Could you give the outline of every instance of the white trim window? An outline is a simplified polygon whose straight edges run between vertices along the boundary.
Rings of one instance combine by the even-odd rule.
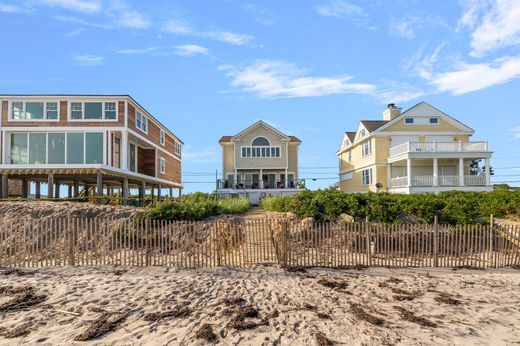
[[[361,147],[362,145],[362,157],[364,157],[372,154],[372,142],[370,139],[363,142],[362,141]]]
[[[137,128],[143,132],[146,133],[148,133],[148,118],[144,115],[138,111],[136,111],[135,120],[136,118],[136,128]]]
[[[160,144],[164,146],[165,146],[165,133],[161,128],[160,133]]]
[[[182,150],[182,146],[179,142],[175,142],[174,144],[174,148],[175,154],[180,155],[181,155]]]
[[[368,185],[372,185],[373,178],[372,175],[372,168],[370,168],[362,170],[362,185],[366,186]]]
[[[412,117],[407,117],[404,119],[404,123],[407,125],[413,125],[414,123],[414,118]]]
[[[161,174],[165,174],[166,172],[166,162],[165,158],[161,157],[160,158],[160,172]]]
[[[103,102],[99,101],[95,102],[70,101],[69,104],[69,121],[117,121],[117,110],[118,106],[116,101]]]
[[[241,146],[241,158],[277,158],[281,157],[281,148],[278,146]]]
[[[434,125],[438,125],[439,123],[439,118],[437,117],[430,117],[429,120],[429,124]]]
[[[9,117],[9,121],[58,121],[59,115],[59,101],[12,101],[11,106]]]

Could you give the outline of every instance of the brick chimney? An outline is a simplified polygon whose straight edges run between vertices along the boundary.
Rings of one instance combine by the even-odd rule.
[[[388,104],[387,108],[383,113],[383,119],[386,121],[392,120],[393,119],[401,114],[401,108],[397,108],[394,103],[389,103],[391,104]]]

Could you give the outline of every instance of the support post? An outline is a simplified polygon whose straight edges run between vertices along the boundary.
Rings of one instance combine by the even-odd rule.
[[[155,200],[155,185],[153,184],[151,184],[151,197],[152,205],[154,204]]]
[[[47,197],[50,199],[52,199],[54,195],[53,192],[54,183],[54,179],[53,174],[48,174],[48,182],[47,180],[48,186]]]
[[[8,174],[2,174],[2,187],[1,196],[3,199],[7,199],[8,197]]]
[[[407,186],[410,187],[412,186],[412,162],[410,158],[408,158],[407,161]]]
[[[367,215],[365,222],[366,242],[367,266],[371,266],[372,264],[371,245],[371,237],[370,235],[371,231],[371,227],[368,216]]]
[[[489,158],[486,158],[485,161],[485,185],[488,186],[490,185],[490,172],[491,174],[490,167],[490,162]]]
[[[67,184],[68,190],[68,197],[69,199],[73,197],[73,186],[71,184]]]
[[[29,183],[28,179],[24,177],[24,178],[21,179],[22,186],[21,187],[21,196],[23,199],[27,199],[28,197],[28,183]]]
[[[74,177],[73,186],[73,197],[77,198],[79,195],[79,179],[78,177]]]
[[[392,173],[392,168],[391,163],[387,163],[387,191],[390,191],[391,187]]]
[[[140,205],[144,207],[145,203],[146,187],[146,182],[144,181],[142,181],[139,189],[139,193]]]
[[[121,133],[121,138],[120,159],[120,163],[121,169],[126,170],[128,170],[128,133],[125,129]]]
[[[179,196],[177,197],[182,198],[183,193],[183,189],[181,188],[179,188]]]
[[[438,172],[438,160],[439,159],[435,158],[433,160],[433,186],[437,186],[439,185]]]
[[[463,158],[459,158],[459,186],[463,186],[465,185],[464,178],[464,162]]]
[[[55,184],[55,192],[54,190],[55,196],[53,196],[57,199],[61,198],[60,197],[60,185],[57,181]]]
[[[172,198],[173,198],[173,189],[171,186],[169,189],[169,197]]]
[[[438,230],[439,232],[438,221],[438,217],[439,216],[435,215],[434,220],[434,232],[433,247],[434,267],[438,267],[438,253],[439,237]]]
[[[122,193],[123,205],[128,205],[128,179],[126,178],[123,179]]]
[[[158,185],[157,190],[157,199],[160,203],[161,199],[161,185]]]
[[[98,173],[97,176],[97,180],[96,195],[99,196],[103,196],[103,178],[102,173]]]
[[[41,182],[37,181],[35,183],[35,199],[40,199],[41,197]]]

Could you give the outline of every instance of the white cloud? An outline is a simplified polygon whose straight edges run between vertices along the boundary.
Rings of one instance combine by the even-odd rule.
[[[235,45],[242,45],[248,42],[253,39],[253,36],[245,34],[239,34],[227,31],[215,30],[204,31],[200,31],[193,27],[193,25],[187,21],[179,18],[175,18],[168,21],[162,27],[163,31],[174,34],[198,37],[215,39],[215,40]]]
[[[173,55],[187,56],[204,55],[209,55],[209,50],[205,47],[199,45],[191,44],[185,44],[187,45],[165,46],[158,46],[136,49],[125,49],[118,51],[119,54],[130,55],[143,55],[147,54],[158,55],[166,55],[164,56]]]
[[[8,13],[12,13],[25,12],[25,10],[17,6],[9,4],[0,4],[0,12]]]
[[[501,84],[520,77],[520,56],[515,57],[506,57],[497,59],[490,63],[471,64],[464,62],[460,62],[455,69],[451,71],[432,74],[428,79],[429,83],[435,86],[439,92],[448,92],[454,95],[459,95],[486,88],[495,85]]]
[[[469,54],[474,57],[479,57],[501,48],[512,46],[520,44],[520,6],[518,0],[474,0],[470,1],[466,1],[466,9],[459,21],[458,30],[465,28],[473,30],[471,34],[471,46],[472,50]]]
[[[253,20],[257,22],[267,26],[271,26],[275,24],[276,18],[276,17],[273,12],[254,4],[247,4],[242,7],[252,16]]]
[[[220,154],[215,146],[206,147],[197,149],[191,148],[193,147],[188,144],[184,146],[183,154],[183,158],[186,162],[195,163],[212,163],[219,162],[220,158]]]
[[[391,17],[389,24],[389,31],[392,35],[409,39],[415,38],[416,31],[426,27],[443,27],[447,28],[448,26],[442,18],[437,16],[433,16],[430,14],[426,14],[419,12],[415,13],[410,13],[402,17],[398,18]]]
[[[39,0],[38,3],[40,5],[44,5],[54,7],[58,7],[73,11],[89,13],[95,13],[101,10],[102,4],[100,0]]]
[[[77,55],[73,57],[77,64],[83,66],[98,66],[103,64],[104,62],[104,57],[92,55]]]
[[[113,29],[114,25],[109,24],[97,23],[84,20],[83,19],[72,16],[54,16],[53,18],[57,20],[70,23],[74,23],[82,25],[96,28],[107,29]]]
[[[331,0],[328,4],[316,6],[315,9],[320,15],[324,16],[341,18],[345,18],[353,16],[366,16],[362,8],[358,6],[343,0]]]
[[[412,27],[411,23],[401,20],[397,20],[393,17],[390,21],[390,32],[395,35],[410,39],[412,39],[415,35],[414,30]]]
[[[517,128],[513,128],[513,138],[518,139],[520,139],[520,127],[515,127]]]
[[[150,22],[144,15],[137,11],[131,8],[124,2],[120,0],[115,0],[111,2],[107,12],[112,17],[113,17],[115,24],[120,27],[126,28],[145,29],[150,26]]]
[[[219,70],[227,70],[227,76],[232,78],[231,86],[239,88],[265,98],[301,97],[316,96],[351,93],[360,94],[371,94],[375,92],[375,86],[370,84],[356,83],[350,82],[352,76],[316,77],[310,77],[305,75],[305,71],[290,63],[271,60],[258,60],[250,65],[242,67],[221,66]]]

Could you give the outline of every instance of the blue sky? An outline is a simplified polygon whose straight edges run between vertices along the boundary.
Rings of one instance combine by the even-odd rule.
[[[423,100],[453,116],[476,130],[473,140],[488,140],[494,152],[495,182],[507,181],[520,186],[520,2],[516,0],[418,1],[355,1],[333,0],[305,1],[263,1],[213,0],[201,1],[59,0],[0,0],[0,32],[2,43],[0,62],[0,93],[85,93],[130,94],[184,141],[183,177],[187,191],[212,191],[215,169],[221,170],[220,148],[217,142],[221,135],[233,135],[257,120],[262,119],[303,140],[300,150],[300,177],[317,178],[308,182],[310,188],[327,187],[334,183],[337,176],[337,159],[335,154],[345,130],[355,130],[359,119],[380,119],[387,103],[392,102],[406,109]]]

